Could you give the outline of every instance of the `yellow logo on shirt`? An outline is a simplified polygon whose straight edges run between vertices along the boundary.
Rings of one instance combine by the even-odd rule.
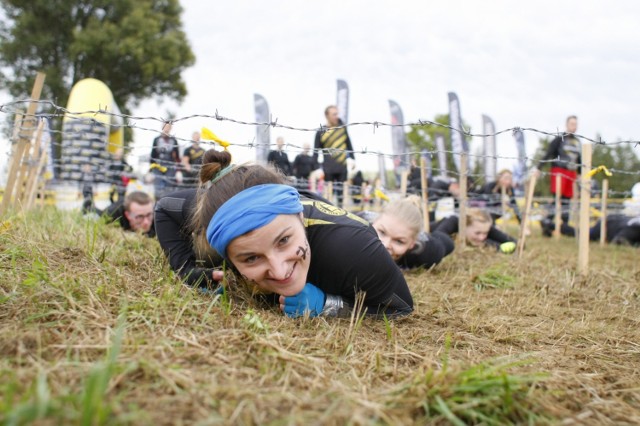
[[[343,209],[323,202],[315,201],[314,204],[317,209],[323,213],[332,216],[342,216],[347,214],[347,212]]]

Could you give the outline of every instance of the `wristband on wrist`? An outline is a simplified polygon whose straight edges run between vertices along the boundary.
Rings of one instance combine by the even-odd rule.
[[[336,295],[326,294],[326,297],[324,307],[321,313],[322,316],[332,317],[336,317],[340,315],[341,311],[344,309],[345,305],[341,297]]]

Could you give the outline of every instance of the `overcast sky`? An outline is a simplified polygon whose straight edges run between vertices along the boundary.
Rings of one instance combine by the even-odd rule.
[[[347,1],[209,2],[183,0],[183,24],[198,62],[184,74],[190,94],[180,107],[170,103],[145,102],[136,112],[141,115],[165,116],[168,110],[182,116],[215,113],[240,120],[255,121],[253,93],[262,94],[269,103],[271,114],[282,124],[304,128],[317,127],[324,122],[323,109],[336,101],[336,79],[346,79],[350,88],[349,122],[373,121],[390,122],[388,99],[396,100],[402,108],[406,122],[435,118],[435,114],[447,113],[447,91],[457,92],[463,117],[473,133],[482,133],[482,113],[491,117],[499,130],[518,126],[554,132],[563,130],[566,116],[572,114],[579,116],[579,133],[594,139],[598,133],[606,140],[640,139],[637,104],[640,97],[640,1],[542,1],[528,2],[496,1]],[[176,124],[176,135],[186,138],[202,125],[210,127],[221,137],[237,143],[249,143],[255,139],[256,128],[204,119],[192,119]],[[391,151],[391,129],[360,126],[348,129],[356,149]],[[313,133],[271,129],[271,138],[283,134],[286,142],[296,145],[313,141]],[[516,156],[511,134],[498,135],[498,152],[506,156]],[[137,132],[136,146],[146,153],[153,134]],[[532,154],[541,134],[526,133],[527,152]],[[365,169],[376,167],[373,157],[358,155]],[[237,158],[253,158],[253,154],[237,148]],[[472,142],[473,152],[481,147],[481,137]]]
[[[166,117],[169,111],[182,118],[194,114],[215,114],[246,121],[255,121],[253,94],[258,93],[265,97],[276,122],[294,127],[315,128],[324,122],[323,109],[336,101],[336,79],[345,79],[350,87],[349,122],[371,121],[390,122],[388,99],[398,101],[407,122],[434,118],[435,114],[447,113],[447,92],[457,92],[463,117],[473,133],[481,133],[482,113],[492,117],[498,130],[519,126],[554,132],[563,130],[566,116],[572,114],[579,116],[579,133],[594,139],[598,133],[606,140],[640,139],[637,105],[640,95],[640,1],[481,1],[299,1],[208,1],[182,0],[184,28],[196,57],[196,64],[183,74],[190,94],[180,106],[172,102],[145,101],[133,113],[142,116]],[[200,118],[180,122],[173,128],[177,137],[188,138],[192,131],[206,125],[223,138],[243,145],[254,141],[256,128]],[[391,128],[385,127],[359,126],[348,128],[355,149],[391,152]],[[295,145],[313,141],[313,133],[271,129],[271,137],[284,136],[286,142]],[[135,154],[148,154],[154,133],[138,129],[135,133]],[[506,156],[516,156],[512,135],[504,134],[497,137],[498,152]],[[356,155],[362,169],[376,169],[375,157]],[[534,151],[541,134],[525,133],[528,154]],[[253,151],[235,148],[236,162],[255,158]],[[135,126],[159,128],[157,123],[138,120]],[[481,147],[481,138],[472,141],[472,153]]]

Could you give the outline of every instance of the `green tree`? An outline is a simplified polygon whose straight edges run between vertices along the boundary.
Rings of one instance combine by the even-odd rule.
[[[613,175],[609,178],[609,189],[615,193],[628,192],[636,182],[640,181],[638,174],[640,170],[640,160],[634,149],[633,145],[625,143],[620,144],[600,145],[594,143],[592,153],[592,166],[593,168],[603,165],[609,169],[613,170]],[[543,170],[544,174],[536,186],[536,194],[543,196],[551,196],[550,187],[550,178],[549,176],[550,168],[547,164]],[[533,164],[537,165],[539,161],[545,154],[552,139],[551,137],[540,138],[534,158]],[[599,173],[594,178],[598,188],[602,188],[602,181],[606,175]],[[619,197],[621,196],[613,193],[612,197]],[[600,140],[599,135],[593,140]]]
[[[594,145],[592,159],[593,168],[603,165],[612,170],[612,176],[608,177],[609,183],[609,189],[614,192],[621,193],[630,191],[633,185],[640,181],[640,160],[634,150],[633,145],[625,143],[614,145]],[[602,188],[602,181],[606,176],[600,172],[594,178],[598,183],[598,187]],[[619,199],[622,195],[613,193],[610,197]]]
[[[451,130],[449,127],[449,114],[439,114],[431,121],[434,123],[416,124],[410,125],[411,129],[407,134],[407,139],[412,151],[420,151],[424,149],[432,152],[436,152],[436,143],[435,145],[436,134],[440,133],[444,135],[448,151],[450,150],[450,140]],[[447,152],[447,169],[450,171],[457,171],[452,154]],[[471,157],[471,170],[468,172],[472,173],[475,168],[476,157]],[[463,128],[469,132],[470,127],[463,121]],[[471,137],[465,135],[467,141],[471,146]],[[434,161],[438,160],[434,156]]]
[[[7,18],[0,24],[0,84],[18,99],[29,97],[37,70],[47,74],[42,97],[64,107],[73,84],[81,79],[91,77],[99,79],[109,86],[121,111],[127,114],[144,99],[152,97],[167,97],[180,101],[186,96],[187,90],[181,75],[184,70],[194,64],[195,58],[182,27],[181,18],[182,9],[178,0],[57,0],[0,0],[0,6]]]

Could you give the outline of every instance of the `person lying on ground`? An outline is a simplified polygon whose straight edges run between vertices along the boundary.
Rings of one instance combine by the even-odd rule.
[[[225,151],[208,150],[205,154],[200,176],[203,187],[198,190],[183,190],[164,197],[157,203],[155,224],[160,244],[169,259],[170,266],[190,285],[212,290],[223,277],[223,272],[219,270],[224,261],[235,273],[256,286],[261,291],[272,295],[271,299],[288,316],[349,316],[356,302],[356,293],[364,293],[363,305],[366,313],[378,317],[407,315],[413,311],[413,301],[404,276],[378,238],[376,232],[366,221],[311,194],[283,184],[284,177],[272,169],[259,165],[231,165],[231,155]]]
[[[634,217],[618,214],[612,214],[607,216],[606,223],[606,233],[605,238],[607,242],[620,245],[630,245],[636,247],[640,247],[640,216]],[[601,232],[602,221],[598,220],[594,226],[589,229],[589,237],[590,241],[599,241]],[[541,223],[544,236],[551,236],[554,229],[554,222],[548,219],[544,219]],[[576,229],[565,222],[560,225],[560,234],[572,237],[576,237]]]
[[[506,203],[513,211],[519,223],[521,222],[521,215],[515,197],[513,187],[513,174],[509,169],[504,169],[500,171],[496,180],[487,183],[478,190],[475,197],[478,200],[486,201],[486,206],[494,220],[502,216],[502,194],[503,190],[508,200]]]
[[[92,199],[86,199],[83,205],[82,210],[83,214],[95,213],[96,215],[106,217],[109,222],[116,222],[126,231],[137,232],[149,237],[155,237],[154,218],[154,200],[148,193],[140,191],[133,191],[125,196],[123,200],[119,200],[111,204],[104,210],[97,209],[93,204]]]
[[[393,201],[385,205],[380,213],[366,210],[356,214],[370,222],[378,234],[381,241],[397,265],[404,269],[419,268],[429,268],[441,262],[443,258],[451,253],[454,248],[454,242],[449,236],[441,232],[426,233],[423,229],[423,218],[420,206],[420,197],[413,195],[406,198]]]
[[[491,216],[487,211],[477,208],[468,208],[466,216],[465,241],[471,246],[476,247],[482,247],[487,246],[494,247],[504,253],[512,253],[516,247],[516,240],[494,226]],[[459,230],[459,215],[452,215],[439,221],[431,227],[433,232],[441,232],[453,237]]]

